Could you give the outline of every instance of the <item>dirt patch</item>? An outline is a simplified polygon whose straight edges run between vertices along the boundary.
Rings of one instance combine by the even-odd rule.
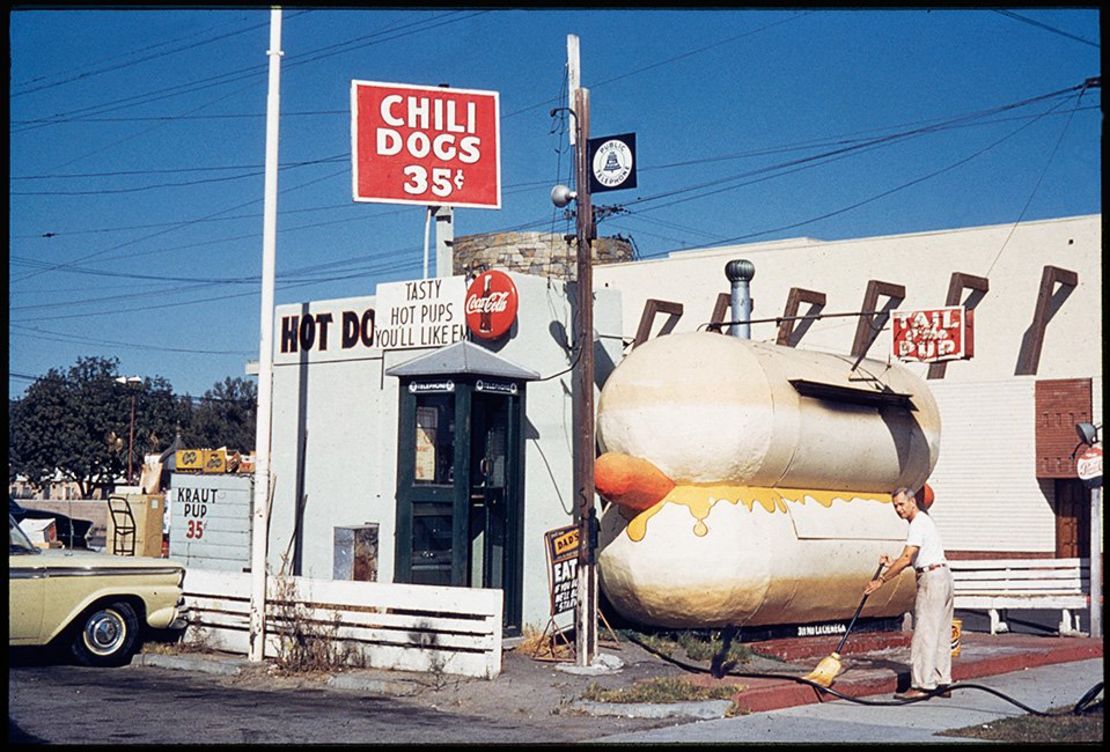
[[[1103,711],[1101,704],[1096,711],[1074,716],[1069,710],[1054,709],[1049,717],[1032,715],[997,720],[993,722],[940,732],[942,736],[969,738],[1025,744],[1045,744],[1103,742]]]

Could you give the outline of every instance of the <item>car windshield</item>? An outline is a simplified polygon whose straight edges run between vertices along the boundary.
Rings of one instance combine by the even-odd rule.
[[[9,513],[10,535],[10,555],[21,554],[40,553],[39,549],[33,545],[29,539],[20,527],[13,516]]]

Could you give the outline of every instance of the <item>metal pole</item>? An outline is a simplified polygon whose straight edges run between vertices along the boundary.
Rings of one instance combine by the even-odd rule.
[[[136,395],[132,389],[131,402],[130,431],[129,442],[128,467],[128,485],[134,485],[133,474],[133,453],[134,431]]]
[[[453,232],[453,209],[449,206],[440,206],[435,209],[436,267],[436,277],[448,277],[454,275],[453,252],[454,237]]]
[[[589,136],[589,90],[580,88],[575,91],[574,102],[575,121],[578,132],[575,152],[577,203],[577,325],[575,333],[575,344],[579,350],[574,375],[574,484],[579,530],[578,593],[576,620],[576,657],[578,666],[591,665],[597,654],[597,585],[595,551],[597,531],[594,500],[594,463],[595,459],[592,260],[593,214],[589,190],[588,140]]]
[[[423,262],[423,279],[428,279],[429,263],[429,235],[431,219],[436,207],[432,206],[427,206],[426,213],[424,231]]]
[[[1102,638],[1101,616],[1102,604],[1101,529],[1101,486],[1091,489],[1090,502],[1091,506],[1090,517],[1090,563],[1089,567],[1090,591],[1090,604],[1089,631],[1092,638]]]
[[[267,103],[266,153],[264,188],[264,210],[259,369],[255,480],[253,493],[251,563],[251,590],[248,659],[253,662],[261,662],[264,656],[266,592],[267,529],[270,480],[270,453],[271,443],[273,334],[277,207],[278,136],[281,41],[281,8],[271,8],[270,44],[267,53],[269,57],[269,81]]]
[[[755,273],[754,266],[751,262],[745,259],[738,259],[727,262],[725,272],[731,284],[730,301],[734,323],[730,326],[729,335],[745,339],[751,339],[750,321],[752,309],[749,284]]]

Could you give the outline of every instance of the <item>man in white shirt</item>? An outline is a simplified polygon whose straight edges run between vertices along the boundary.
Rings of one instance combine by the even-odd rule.
[[[870,595],[911,565],[915,570],[917,587],[914,610],[914,630],[911,645],[911,687],[909,691],[896,694],[896,699],[920,699],[936,694],[949,697],[947,688],[951,681],[951,626],[953,615],[953,583],[939,534],[933,520],[919,507],[913,491],[903,486],[892,493],[894,508],[899,517],[909,522],[906,544],[900,556],[894,560],[883,554],[879,560],[887,569],[881,576],[869,582],[863,593]]]

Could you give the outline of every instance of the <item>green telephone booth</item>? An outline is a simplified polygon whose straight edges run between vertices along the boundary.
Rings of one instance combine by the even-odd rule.
[[[523,426],[526,383],[539,378],[537,373],[520,367],[471,342],[463,341],[387,370],[387,375],[400,378],[395,567],[396,582],[502,589],[504,593],[504,634],[519,634],[522,626],[524,437]]]

